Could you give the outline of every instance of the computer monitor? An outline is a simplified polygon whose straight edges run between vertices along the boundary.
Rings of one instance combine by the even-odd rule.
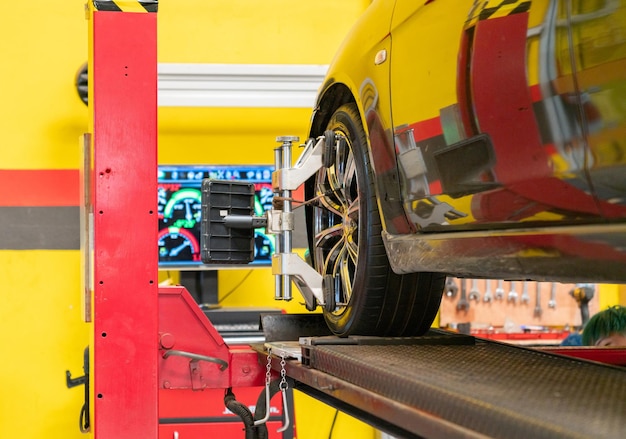
[[[203,179],[233,180],[251,182],[255,188],[255,215],[261,216],[272,207],[273,194],[271,182],[273,165],[160,165],[158,169],[158,212],[159,230],[158,234],[159,270],[207,270],[223,268],[233,268],[201,263],[201,212],[202,208],[201,185]],[[255,229],[255,239],[254,260],[245,266],[250,268],[271,266],[271,258],[274,251],[275,241],[274,236],[267,234],[265,229]]]

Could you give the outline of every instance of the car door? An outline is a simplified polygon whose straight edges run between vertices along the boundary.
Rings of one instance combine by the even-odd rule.
[[[496,223],[517,228],[519,222],[547,225],[563,222],[584,222],[599,216],[597,201],[591,194],[586,170],[588,152],[574,107],[556,86],[571,64],[567,28],[557,21],[563,1],[457,1],[436,0],[418,3],[410,0],[398,0],[392,23],[392,62],[391,66],[392,112],[396,150],[405,210],[418,230],[491,227]]]

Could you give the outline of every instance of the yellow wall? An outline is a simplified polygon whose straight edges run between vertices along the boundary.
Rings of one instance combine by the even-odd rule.
[[[43,438],[76,438],[85,436],[78,434],[79,415],[83,399],[83,387],[67,389],[65,383],[65,371],[69,369],[74,377],[82,376],[83,349],[87,346],[89,338],[86,325],[81,321],[81,303],[79,293],[79,271],[80,259],[77,251],[0,251],[0,278],[2,282],[2,303],[0,307],[0,328],[4,336],[0,371],[0,437]]]
[[[0,250],[0,332],[5,333],[0,371],[0,437],[47,438],[79,438],[79,415],[83,398],[83,388],[66,389],[64,372],[69,369],[74,377],[82,375],[83,350],[88,343],[88,327],[81,321],[80,280],[80,259],[78,251]],[[42,1],[11,2],[0,15],[0,54],[3,60],[0,74],[0,169],[53,169],[78,168],[78,136],[86,130],[87,109],[78,97],[73,83],[76,70],[87,58],[87,30],[82,1],[59,2],[53,5]],[[13,190],[17,188],[0,188],[0,190]]]
[[[20,2],[12,2],[5,7],[0,19],[0,55],[3,59],[0,71],[0,124],[1,146],[0,169],[47,169],[78,168],[78,136],[86,130],[87,109],[78,97],[74,84],[74,78],[79,66],[87,60],[87,23],[84,17],[84,1],[77,0],[52,3],[39,0]]]
[[[81,321],[79,251],[0,250],[0,278],[1,282],[0,329],[3,334],[3,351],[0,372],[0,437],[41,438],[84,438],[78,429],[78,418],[83,396],[81,388],[66,389],[64,372],[68,369],[76,376],[82,375],[83,350],[89,340],[89,326]],[[79,165],[78,138],[87,128],[87,109],[77,96],[74,84],[76,72],[87,59],[88,50],[84,0],[46,1],[9,2],[0,16],[0,53],[4,59],[0,71],[0,169],[77,169]],[[305,1],[281,0],[253,1],[161,0],[158,18],[159,62],[194,63],[327,64],[349,27],[369,2],[365,0],[327,0]],[[308,109],[287,110],[189,109],[162,108],[159,112],[159,159],[161,163],[272,163],[275,136],[286,134],[305,136],[310,114]],[[328,437],[328,428],[318,429],[321,424],[330,426],[335,411],[303,395],[297,394],[299,438]],[[268,270],[256,270],[224,304],[273,305],[273,279]],[[339,415],[335,437],[351,436],[374,437],[372,428]],[[227,291],[241,280],[245,272],[231,272],[220,278],[221,291]],[[297,299],[286,306],[291,310],[303,311]]]
[[[609,307],[617,304],[621,305],[626,306],[626,285],[621,285],[601,284],[597,290],[599,307],[598,308],[599,310],[603,310]]]

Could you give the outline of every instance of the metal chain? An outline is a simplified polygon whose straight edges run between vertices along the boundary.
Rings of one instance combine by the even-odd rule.
[[[279,388],[282,392],[288,389],[288,384],[286,378],[286,371],[285,367],[286,363],[284,354],[282,354],[281,357],[281,363],[280,361],[281,371],[280,369],[281,380],[279,384]]]
[[[268,389],[271,381],[271,348],[268,348],[267,357],[266,371],[265,380],[265,384]]]
[[[270,393],[271,371],[271,348],[268,348],[267,356],[267,360],[265,382],[265,402],[266,412],[264,418],[255,420],[253,425],[256,426],[266,423],[269,418],[270,414]]]

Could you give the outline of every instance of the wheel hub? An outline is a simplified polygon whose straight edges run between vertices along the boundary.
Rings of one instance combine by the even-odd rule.
[[[348,217],[344,217],[343,222],[343,232],[344,236],[348,237],[352,235],[352,234],[355,230],[357,226],[356,222],[352,219]]]

